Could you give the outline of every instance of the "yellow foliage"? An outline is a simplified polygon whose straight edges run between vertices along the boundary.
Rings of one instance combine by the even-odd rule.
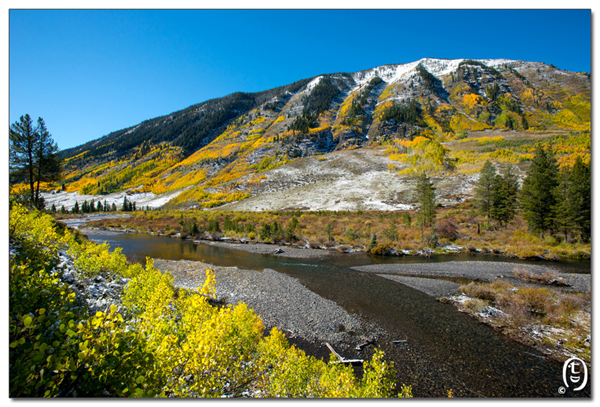
[[[450,125],[452,129],[456,132],[464,131],[468,130],[473,131],[479,131],[491,128],[490,126],[484,123],[477,121],[471,119],[461,113],[460,113],[453,116],[450,121]]]
[[[485,105],[489,103],[480,95],[471,93],[463,95],[463,103],[467,108],[471,109],[475,107],[481,105]]]
[[[257,125],[262,123],[266,121],[266,117],[264,116],[260,116],[256,118],[249,124],[253,125]]]
[[[329,130],[332,127],[328,126],[324,126],[322,127],[314,128],[310,128],[309,130],[309,134],[314,134],[323,131]]]
[[[459,140],[458,139],[458,143],[463,143],[475,141],[478,146],[481,146],[495,143],[499,141],[501,141],[505,138],[502,136],[492,136],[494,137],[487,136],[483,136],[485,137],[474,138],[470,138]]]
[[[583,123],[580,118],[576,115],[570,110],[566,109],[562,109],[553,115],[549,115],[554,124],[559,127],[569,129],[584,131],[590,129],[590,123]]]
[[[429,128],[433,129],[437,134],[441,135],[443,134],[443,130],[441,126],[432,116],[427,113],[423,112],[423,119]]]
[[[534,94],[532,89],[528,88],[524,90],[520,96],[521,101],[526,104],[533,104],[534,102]]]
[[[386,150],[385,153],[389,159],[399,161],[410,166],[399,173],[403,174],[409,174],[421,172],[434,173],[442,171],[446,162],[446,157],[447,149],[437,141],[421,136],[417,136],[413,140],[403,139],[394,139],[395,148]]]
[[[25,183],[20,183],[16,184],[10,185],[10,194],[21,194],[30,191],[30,186]]]
[[[394,101],[387,100],[396,96],[396,93],[392,91],[396,90],[395,89],[395,84],[391,84],[387,86],[379,97],[378,100],[379,102],[383,102],[385,101],[394,103],[392,102]]]
[[[209,268],[202,290],[174,289],[172,275],[154,268],[153,260],[147,259],[145,268],[122,261],[123,255],[89,243],[76,244],[71,234],[57,235],[52,217],[14,205],[10,214],[10,234],[30,256],[11,258],[10,306],[10,379],[11,394],[22,397],[56,397],[73,390],[77,395],[125,397],[365,397],[392,397],[394,372],[392,364],[385,361],[383,352],[376,350],[371,360],[365,363],[361,379],[356,378],[351,367],[331,364],[310,356],[290,344],[282,333],[275,328],[265,337],[262,319],[243,303],[218,307],[210,304],[207,297],[215,298],[215,274]],[[56,263],[57,249],[66,245],[77,263],[129,278],[121,306],[111,305],[107,311],[88,315],[86,307],[74,306],[75,296],[70,287],[39,265],[45,262],[30,264],[40,258]],[[403,386],[401,396],[411,396],[410,387]]]
[[[206,276],[205,281],[201,290],[200,289],[200,293],[209,297],[209,298],[216,299],[216,283],[215,274],[212,269],[208,268],[206,271]]]
[[[589,165],[591,160],[591,154],[588,152],[578,152],[576,153],[569,154],[562,156],[558,156],[557,161],[559,167],[573,167],[577,159],[577,158],[581,158],[584,164]]]
[[[72,182],[66,185],[66,188],[67,192],[78,192],[80,191],[87,186],[92,186],[97,185],[98,181],[97,179],[93,178],[86,177],[82,177],[82,178],[74,182]]]

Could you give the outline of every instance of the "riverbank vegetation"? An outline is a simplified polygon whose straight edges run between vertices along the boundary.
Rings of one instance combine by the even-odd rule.
[[[207,283],[196,290],[174,289],[171,274],[159,272],[149,260],[145,268],[138,264],[129,264],[119,250],[110,251],[108,245],[96,245],[56,223],[51,216],[13,204],[10,211],[10,235],[9,380],[11,397],[362,397],[410,396],[410,387],[394,389],[393,366],[385,361],[383,353],[378,350],[371,361],[366,362],[361,379],[356,377],[351,367],[328,363],[310,356],[290,344],[282,333],[275,328],[267,335],[260,317],[243,304],[232,306],[217,303],[214,299],[214,277],[207,269]],[[104,279],[111,275],[128,280],[121,297],[107,304],[104,311],[90,312],[85,287],[78,289],[78,281],[84,278]]]
[[[472,282],[460,288],[460,292],[456,295],[441,300],[454,303],[458,309],[499,330],[511,338],[537,349],[548,356],[562,362],[573,356],[581,358],[587,363],[591,363],[591,293],[569,292],[551,287],[561,285],[557,276],[541,275],[516,269],[513,273],[523,279],[549,285],[541,288],[528,286],[516,287],[503,280],[499,280],[491,283]]]
[[[380,211],[289,211],[241,212],[189,210],[185,211],[174,210],[138,211],[127,217],[94,221],[87,224],[92,227],[166,235],[174,237],[196,239],[275,243],[297,247],[331,249],[341,251],[365,251],[375,255],[414,255],[431,253],[476,252],[489,253],[518,258],[542,258],[550,260],[571,259],[590,259],[591,247],[589,242],[570,241],[566,242],[559,236],[531,234],[521,215],[517,215],[504,227],[488,226],[485,217],[472,202],[466,202],[453,208],[437,208],[435,225],[422,224],[417,211],[384,212]]]

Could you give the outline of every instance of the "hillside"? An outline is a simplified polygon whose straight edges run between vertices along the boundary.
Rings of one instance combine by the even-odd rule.
[[[387,65],[359,72],[322,75],[255,94],[238,93],[207,101],[172,114],[146,121],[61,153],[65,161],[65,189],[72,194],[61,193],[48,197],[47,204],[74,203],[75,199],[91,198],[122,201],[124,193],[146,205],[176,208],[215,207],[234,202],[232,208],[248,210],[283,209],[406,209],[412,202],[409,187],[415,172],[426,171],[437,181],[442,203],[450,205],[469,197],[476,174],[487,158],[499,165],[509,162],[516,164],[521,171],[526,170],[536,141],[556,147],[561,165],[570,165],[578,154],[589,162],[591,115],[591,80],[588,74],[566,72],[542,63],[505,60],[444,60],[427,58],[407,64]]]

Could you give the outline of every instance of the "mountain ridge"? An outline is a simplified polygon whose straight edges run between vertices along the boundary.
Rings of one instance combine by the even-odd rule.
[[[180,207],[212,207],[253,196],[253,187],[266,180],[268,171],[301,158],[355,148],[378,147],[399,150],[388,155],[395,170],[409,171],[449,172],[461,165],[460,158],[450,157],[448,145],[487,130],[519,131],[525,136],[546,132],[586,132],[591,126],[591,81],[589,75],[562,71],[543,63],[500,59],[471,60],[424,58],[410,63],[385,65],[352,73],[324,74],[261,92],[251,93],[238,92],[196,104],[176,112],[145,121],[60,153],[66,164],[66,189],[84,194],[102,195],[120,191],[150,192],[156,195],[179,192],[167,206]]]

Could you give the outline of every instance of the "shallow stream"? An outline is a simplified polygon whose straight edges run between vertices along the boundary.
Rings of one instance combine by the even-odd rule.
[[[453,306],[439,302],[427,295],[404,285],[373,274],[352,270],[353,266],[397,262],[428,262],[484,260],[497,261],[515,261],[501,257],[461,255],[433,256],[427,259],[409,257],[399,258],[376,258],[363,254],[333,254],[320,259],[296,259],[234,250],[177,239],[140,234],[91,233],[88,238],[99,243],[106,241],[112,248],[119,247],[130,260],[145,262],[146,257],[167,259],[200,261],[219,266],[236,266],[240,268],[259,270],[270,268],[297,278],[301,283],[314,292],[337,303],[349,312],[377,323],[394,337],[405,340],[428,360],[426,368],[418,364],[410,366],[401,350],[390,350],[402,382],[411,384],[411,369],[423,369],[440,370],[467,389],[466,395],[490,397],[563,397],[557,391],[563,384],[561,364],[548,359],[534,350],[510,340],[464,314],[458,312]],[[565,272],[590,273],[590,262],[547,263]],[[433,384],[425,382],[415,384],[413,389],[416,396],[438,396],[441,392],[425,389]],[[576,393],[567,391],[565,396],[590,397],[589,384],[585,390]]]

